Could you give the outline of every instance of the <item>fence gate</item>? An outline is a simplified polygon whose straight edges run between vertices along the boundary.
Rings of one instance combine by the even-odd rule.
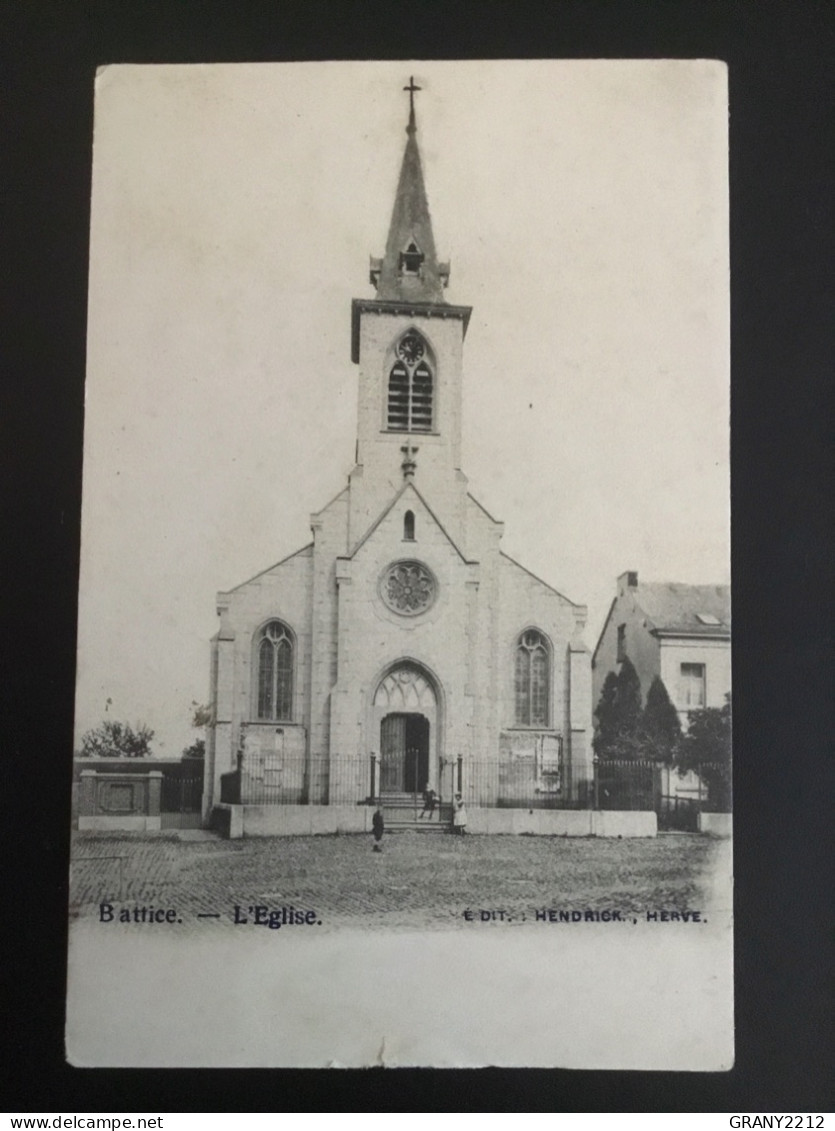
[[[660,797],[657,811],[658,829],[664,832],[698,832],[700,804],[697,799],[673,795]]]
[[[180,774],[166,774],[163,778],[161,794],[161,829],[196,829],[202,827],[203,763],[196,761],[195,767],[185,766]]]

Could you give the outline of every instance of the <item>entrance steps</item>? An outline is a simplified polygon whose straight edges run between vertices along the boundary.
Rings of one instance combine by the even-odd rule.
[[[434,813],[430,819],[427,813],[422,819],[420,815],[423,809],[423,798],[410,793],[387,793],[382,796],[380,803],[387,832],[412,831],[442,833],[447,832],[451,824],[452,808],[450,804],[437,805]]]

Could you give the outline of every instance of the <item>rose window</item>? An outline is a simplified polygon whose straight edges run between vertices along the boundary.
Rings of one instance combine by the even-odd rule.
[[[396,612],[405,615],[416,615],[427,610],[434,601],[436,590],[435,579],[426,566],[419,562],[411,561],[403,561],[391,565],[383,575],[380,589],[382,598],[389,607]]]

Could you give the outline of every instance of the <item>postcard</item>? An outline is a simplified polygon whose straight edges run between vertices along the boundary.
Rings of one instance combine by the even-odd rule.
[[[712,60],[503,61],[107,66],[96,74],[66,1043],[68,1060],[81,1067],[504,1066],[725,1071],[733,1064],[727,70]]]

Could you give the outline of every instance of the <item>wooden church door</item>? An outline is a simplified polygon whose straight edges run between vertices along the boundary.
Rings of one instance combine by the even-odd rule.
[[[428,784],[429,756],[429,721],[425,716],[418,714],[406,715],[404,786],[406,792],[421,793]]]
[[[428,781],[429,759],[429,720],[421,714],[409,713],[393,713],[385,716],[381,723],[381,765],[380,792],[402,792],[417,793],[423,790]]]
[[[406,742],[406,714],[389,714],[383,718],[381,725],[381,771],[380,786],[381,792],[402,792],[404,788],[404,757]]]

